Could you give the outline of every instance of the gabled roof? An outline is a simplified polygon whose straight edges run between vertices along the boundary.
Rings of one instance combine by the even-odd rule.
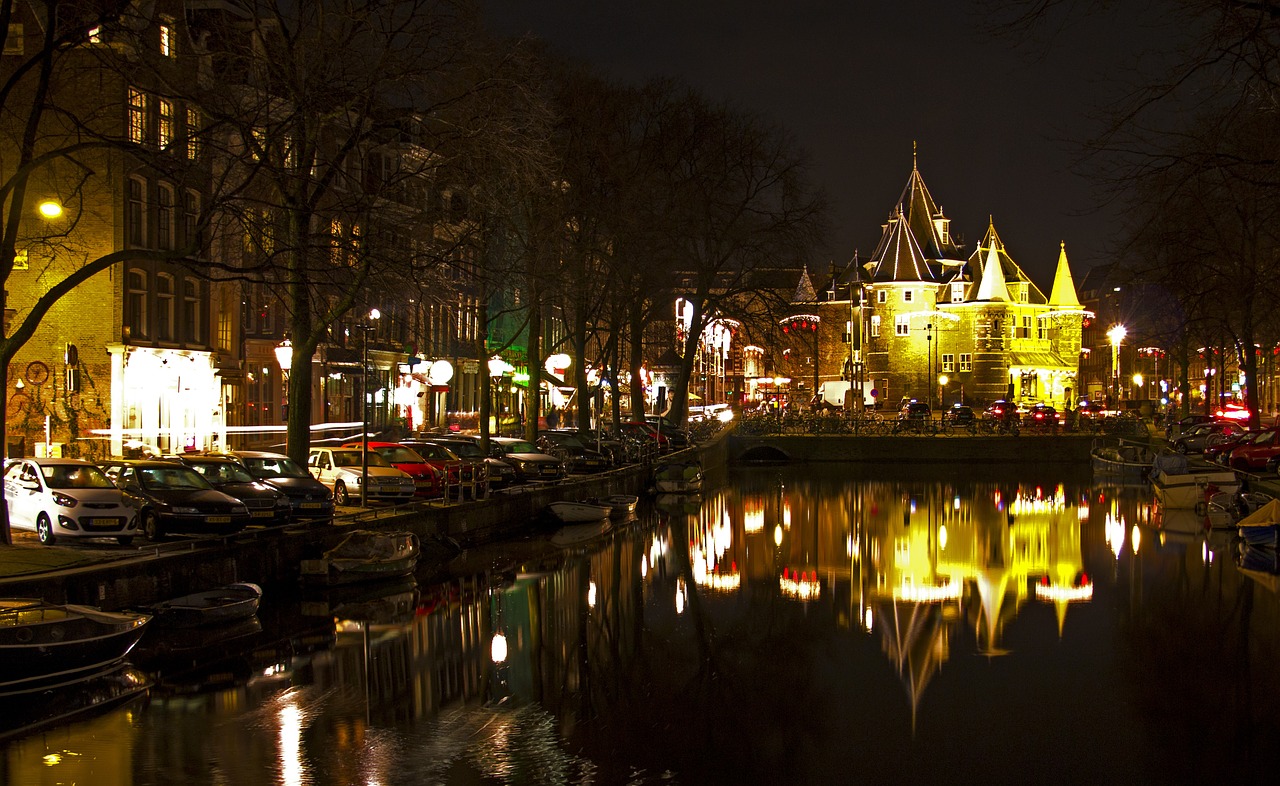
[[[1071,308],[1079,308],[1081,304],[1076,292],[1065,249],[1065,241],[1061,241],[1060,246],[1060,254],[1049,301],[1049,305]]]
[[[878,255],[873,257],[872,279],[877,282],[920,282],[937,283],[923,253],[906,221],[901,206],[885,226],[885,233],[877,250]]]
[[[974,275],[974,284],[970,289],[970,299],[982,300],[983,282],[993,253],[996,257],[1002,278],[1002,286],[1008,299],[1008,284],[1014,282],[1027,284],[1027,303],[1047,303],[1043,293],[1012,258],[1008,253],[994,226],[994,220],[989,218],[989,226],[982,240],[969,259],[969,265]]]

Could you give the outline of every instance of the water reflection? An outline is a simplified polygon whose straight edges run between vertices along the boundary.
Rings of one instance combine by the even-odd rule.
[[[1088,477],[1039,476],[1005,468],[960,481],[954,471],[874,468],[861,477],[844,467],[743,470],[700,497],[666,497],[598,539],[562,549],[546,535],[465,554],[418,580],[317,595],[267,594],[257,623],[204,641],[144,640],[134,661],[156,679],[147,701],[6,746],[4,782],[68,781],[320,784],[477,782],[613,783],[907,780],[969,772],[1009,780],[1033,772],[1103,780],[1184,780],[1198,773],[1243,773],[1277,733],[1278,566],[1274,550],[1247,551],[1192,512],[1159,510],[1146,489],[1095,486]]]

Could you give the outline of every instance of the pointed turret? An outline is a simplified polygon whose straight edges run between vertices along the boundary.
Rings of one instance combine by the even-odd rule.
[[[875,261],[872,279],[878,282],[932,282],[936,280],[900,208],[886,227],[886,234],[879,248],[881,255]]]
[[[817,301],[817,296],[807,269],[807,264],[804,265],[798,286],[792,301],[794,303],[812,303]]]
[[[1063,308],[1078,309],[1081,305],[1076,292],[1065,249],[1065,241],[1061,241],[1060,246],[1060,254],[1049,301],[1049,305]]]
[[[981,282],[975,299],[979,301],[1011,301],[1000,261],[998,249],[993,244],[989,249],[985,265],[983,269]]]

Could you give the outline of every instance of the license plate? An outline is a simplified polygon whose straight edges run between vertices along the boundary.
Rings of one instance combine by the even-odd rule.
[[[317,509],[322,507],[322,503],[318,502],[303,502],[300,506],[301,508],[310,509]]]
[[[111,527],[118,526],[119,520],[115,518],[91,518],[89,521],[89,525],[95,527]]]
[[[254,511],[251,513],[251,517],[256,518],[270,518],[274,515],[273,511],[268,511],[264,510],[262,511]]]
[[[228,516],[210,516],[206,518],[207,523],[215,524],[220,523],[230,523],[232,517]]]

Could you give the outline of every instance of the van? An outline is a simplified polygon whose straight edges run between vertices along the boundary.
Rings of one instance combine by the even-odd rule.
[[[843,408],[846,402],[846,398],[850,396],[852,383],[846,380],[822,382],[819,387],[819,401],[827,407]],[[864,408],[869,409],[874,409],[877,400],[871,395],[872,386],[869,382],[864,384],[863,392],[864,400]]]

